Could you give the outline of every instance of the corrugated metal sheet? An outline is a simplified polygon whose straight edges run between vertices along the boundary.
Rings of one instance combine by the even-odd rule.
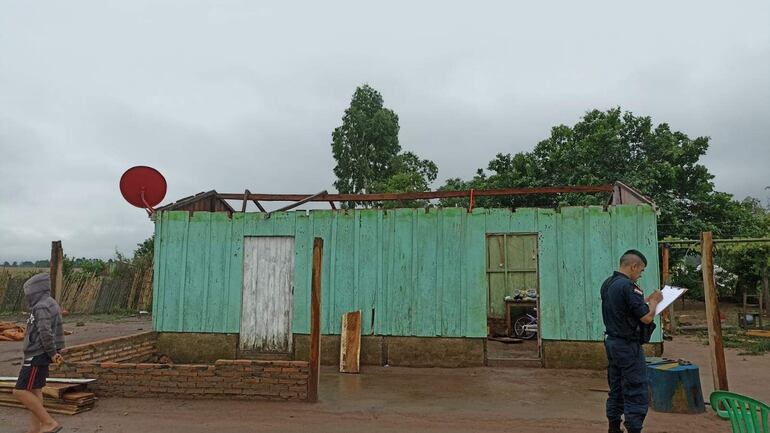
[[[486,233],[538,233],[538,243],[542,338],[564,340],[601,340],[603,332],[599,294],[600,283],[615,269],[618,256],[627,249],[636,248],[652,258],[657,256],[656,217],[651,207],[644,205],[621,205],[604,210],[600,207],[570,207],[557,211],[550,209],[476,209],[470,214],[464,209],[419,209],[291,212],[274,214],[269,220],[259,213],[235,213],[231,219],[221,213],[162,212],[156,223],[156,264],[154,326],[158,331],[211,332],[239,332],[244,236],[295,236],[295,286],[292,330],[296,333],[309,333],[310,272],[313,236],[324,237],[324,268],[322,274],[322,333],[339,334],[339,319],[343,313],[360,309],[363,313],[363,334],[464,337],[485,337],[487,328]],[[653,259],[640,285],[650,291],[658,286],[658,262]]]

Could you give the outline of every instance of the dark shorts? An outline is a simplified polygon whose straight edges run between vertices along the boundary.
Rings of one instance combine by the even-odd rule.
[[[35,389],[42,389],[46,384],[46,380],[49,373],[49,364],[51,363],[51,359],[47,354],[44,354],[33,357],[24,359],[15,388],[21,390],[31,391]]]

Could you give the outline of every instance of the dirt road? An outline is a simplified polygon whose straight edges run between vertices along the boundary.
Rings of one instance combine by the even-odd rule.
[[[72,417],[59,417],[68,432],[161,432],[165,433],[242,432],[345,432],[368,433],[391,432],[562,432],[592,433],[606,431],[604,416],[605,393],[589,390],[606,387],[604,372],[568,370],[472,368],[468,369],[424,369],[364,367],[361,375],[341,375],[332,368],[324,368],[321,380],[321,400],[318,404],[295,403],[166,400],[112,398],[99,400],[94,411]],[[770,401],[768,382],[770,367],[770,356],[740,357],[728,348],[728,367],[732,389]],[[729,425],[709,413],[698,415],[678,415],[650,412],[644,432],[729,432]],[[706,347],[688,337],[680,337],[666,345],[666,355],[686,358],[700,363],[704,395],[708,395],[711,382]],[[26,413],[18,409],[0,408],[0,432],[23,432]],[[147,324],[129,321],[110,325],[88,324],[99,339],[124,327],[127,334]]]

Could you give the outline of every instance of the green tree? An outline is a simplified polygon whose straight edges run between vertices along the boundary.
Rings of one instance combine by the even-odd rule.
[[[12,265],[7,261],[6,260],[3,264],[3,267],[9,267]]]
[[[380,93],[367,84],[357,88],[353,95],[349,108],[345,110],[341,125],[334,130],[332,136],[332,151],[336,164],[334,171],[337,179],[333,184],[341,194],[357,194],[370,192],[374,184],[384,181],[392,175],[392,162],[401,149],[398,138],[399,128],[398,117],[394,111],[383,107],[383,99]]]
[[[666,123],[654,125],[650,117],[640,116],[616,108],[606,111],[594,110],[586,113],[580,121],[573,126],[560,125],[552,128],[550,136],[538,143],[532,151],[515,154],[499,154],[487,166],[488,173],[480,169],[474,178],[464,183],[479,188],[501,188],[600,184],[622,181],[654,199],[660,211],[659,232],[660,236],[697,237],[702,230],[710,230],[720,237],[736,235],[740,230],[737,219],[750,218],[745,207],[733,200],[731,195],[715,191],[712,182],[713,177],[700,162],[709,145],[709,137],[690,138],[686,133],[672,130]],[[605,204],[607,194],[563,194],[557,195],[478,198],[477,206],[512,207]],[[447,189],[462,185],[462,181],[454,178],[442,188]]]
[[[153,235],[142,242],[137,244],[137,248],[135,250],[133,254],[132,263],[135,267],[139,267],[143,268],[147,267],[152,266],[153,259],[154,253],[154,235]]]
[[[434,162],[426,159],[421,159],[415,154],[411,152],[405,152],[394,157],[391,163],[391,175],[383,181],[374,183],[372,187],[372,192],[379,193],[422,192],[430,190],[430,183],[436,180],[438,169]],[[408,201],[391,202],[393,201],[385,202],[381,205],[386,208],[403,207],[423,207],[428,204],[428,200],[406,200]]]
[[[428,191],[431,184],[437,178],[438,168],[432,160],[422,159],[412,152],[401,152],[398,135],[399,131],[398,117],[394,111],[383,107],[382,95],[370,86],[364,85],[355,90],[350,106],[345,112],[342,125],[333,131],[332,151],[336,164],[334,171],[337,178],[334,184],[339,192],[349,194]],[[385,207],[409,207],[424,206],[428,202],[421,200],[414,200],[396,203],[386,202]],[[380,203],[364,203],[368,206],[384,205]],[[347,207],[354,207],[356,203],[348,203]]]

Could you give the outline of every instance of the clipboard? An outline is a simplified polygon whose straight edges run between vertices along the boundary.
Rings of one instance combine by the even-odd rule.
[[[689,289],[676,287],[666,285],[660,290],[663,296],[663,300],[658,304],[656,308],[655,315],[659,315],[659,314],[687,291]]]

